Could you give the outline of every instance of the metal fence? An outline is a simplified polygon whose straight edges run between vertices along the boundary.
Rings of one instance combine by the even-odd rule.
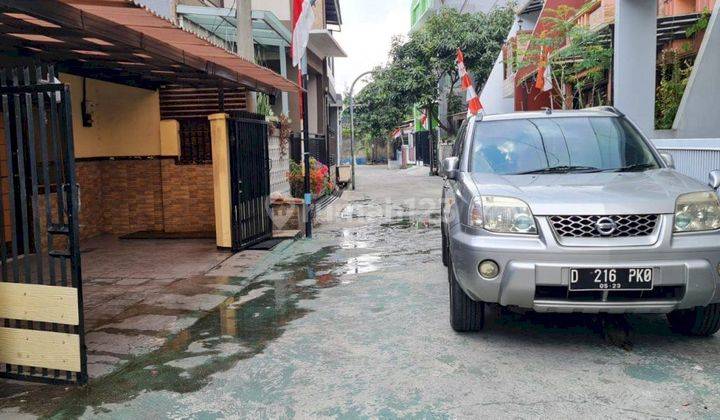
[[[318,161],[329,166],[336,164],[334,157],[330,154],[327,141],[325,136],[315,135],[309,135],[309,154]],[[291,160],[297,163],[301,162],[302,158],[302,145],[303,141],[300,134],[294,132],[290,140],[290,154]]]
[[[720,138],[716,139],[657,139],[652,141],[659,151],[671,154],[673,157],[676,169],[680,172],[704,183],[707,182],[709,172],[713,170],[720,169]]]
[[[425,166],[430,166],[432,157],[431,152],[431,137],[429,131],[423,131],[415,133],[416,157],[416,161],[422,161]]]
[[[0,217],[0,257],[1,261],[0,294],[0,377],[47,382],[85,383],[88,378],[84,337],[83,303],[79,233],[79,187],[76,181],[72,124],[70,89],[66,84],[54,83],[55,71],[51,65],[34,68],[0,68],[0,93],[2,108],[2,148],[0,152]]]

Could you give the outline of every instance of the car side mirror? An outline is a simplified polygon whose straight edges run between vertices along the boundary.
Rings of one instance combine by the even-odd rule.
[[[459,165],[459,157],[448,157],[443,160],[442,168],[444,176],[449,179],[456,179]]]
[[[674,159],[672,155],[668,153],[660,153],[660,155],[667,166],[672,169],[675,169]]]
[[[717,190],[720,186],[720,170],[711,170],[709,174],[709,184],[713,189]]]

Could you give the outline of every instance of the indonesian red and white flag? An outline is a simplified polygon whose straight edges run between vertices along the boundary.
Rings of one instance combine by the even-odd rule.
[[[422,126],[424,129],[428,129],[429,128],[428,121],[428,117],[427,112],[428,111],[424,110],[422,112],[420,121]]]
[[[462,89],[466,91],[466,98],[468,109],[468,113],[471,115],[477,115],[483,108],[480,100],[475,90],[471,77],[467,72],[464,62],[464,56],[461,50],[458,48],[457,55],[457,65]]]
[[[535,87],[542,92],[546,92],[552,90],[553,88],[552,71],[551,66],[548,60],[547,53],[543,52],[544,56],[538,68],[538,72]]]
[[[315,16],[312,5],[310,0],[293,0],[293,22],[292,45],[292,62],[295,67],[299,66],[306,51],[309,40],[309,35],[315,20]]]

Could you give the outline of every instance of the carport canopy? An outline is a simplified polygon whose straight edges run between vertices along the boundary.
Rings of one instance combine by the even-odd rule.
[[[155,88],[168,83],[196,86],[212,86],[243,87],[253,90],[273,94],[279,91],[298,92],[299,86],[271,70],[244,59],[198,35],[192,33],[136,4],[131,0],[38,0],[28,1],[0,0],[0,53],[57,63],[68,72],[92,78],[142,87]]]

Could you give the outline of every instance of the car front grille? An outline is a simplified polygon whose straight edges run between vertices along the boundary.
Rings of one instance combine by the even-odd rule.
[[[650,236],[654,231],[659,219],[659,215],[614,215],[606,216],[596,215],[586,216],[573,215],[569,216],[550,216],[549,220],[558,237],[567,238],[634,237]],[[602,233],[598,226],[598,222],[603,223],[606,229]],[[608,228],[614,224],[614,228],[610,233]]]
[[[630,302],[653,301],[679,301],[683,299],[685,292],[685,286],[656,286],[652,290],[638,291],[632,291],[612,290],[607,292],[607,296],[603,297],[605,292],[601,291],[569,291],[567,286],[540,286],[536,286],[535,300],[547,300],[577,302]]]

